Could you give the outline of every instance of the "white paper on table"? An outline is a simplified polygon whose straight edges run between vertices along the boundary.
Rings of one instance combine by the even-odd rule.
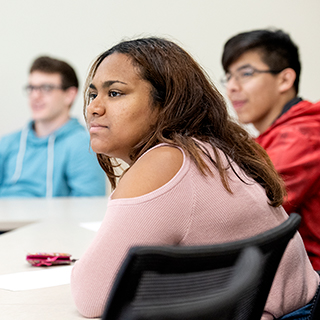
[[[80,226],[89,230],[97,232],[100,227],[102,222],[100,221],[95,221],[97,222],[92,222],[80,223]]]
[[[0,275],[0,289],[4,289],[14,291],[19,291],[35,289],[50,287],[68,284],[70,283],[71,271],[74,266],[56,266],[52,267],[48,267],[48,269],[43,269],[35,271],[14,273],[2,275]]]

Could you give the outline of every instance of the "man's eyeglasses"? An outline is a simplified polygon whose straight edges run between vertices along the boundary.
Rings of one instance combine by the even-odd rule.
[[[222,85],[226,86],[233,76],[237,82],[241,84],[242,84],[250,80],[254,75],[255,74],[267,73],[276,74],[280,73],[283,69],[281,70],[270,70],[272,69],[266,70],[259,70],[254,68],[254,67],[249,66],[245,66],[240,68],[233,73],[227,73],[222,77],[221,82]]]
[[[64,90],[64,88],[60,86],[57,86],[49,84],[44,84],[39,86],[27,85],[25,88],[26,93],[29,95],[34,91],[38,91],[42,94],[49,94],[54,90]]]

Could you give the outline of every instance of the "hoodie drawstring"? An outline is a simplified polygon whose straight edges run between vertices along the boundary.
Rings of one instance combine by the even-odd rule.
[[[27,141],[27,138],[29,130],[28,126],[27,126],[25,127],[24,127],[21,133],[20,140],[19,151],[17,157],[16,166],[15,171],[11,179],[12,183],[16,183],[20,177],[22,169],[24,155],[25,153]]]
[[[47,165],[46,186],[46,197],[52,198],[53,192],[53,178],[54,156],[54,151],[55,135],[53,134],[48,137],[47,161]],[[23,164],[24,157],[26,149],[27,141],[29,130],[28,125],[21,131],[19,150],[17,157],[16,166],[15,171],[11,179],[11,181],[13,184],[17,182],[21,175]]]
[[[48,143],[47,162],[47,167],[46,186],[46,197],[48,198],[52,198],[53,190],[53,176],[54,156],[54,151],[55,135],[53,134],[49,136]]]

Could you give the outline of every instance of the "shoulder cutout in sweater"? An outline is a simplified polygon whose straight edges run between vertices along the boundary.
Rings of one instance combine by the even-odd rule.
[[[112,199],[129,198],[137,197],[151,192],[159,188],[168,182],[177,174],[183,163],[183,154],[179,148],[165,145],[167,146],[162,146],[152,149],[143,155],[125,174],[121,179],[112,196]]]

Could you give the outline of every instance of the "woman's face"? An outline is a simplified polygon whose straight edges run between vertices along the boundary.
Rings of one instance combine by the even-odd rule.
[[[118,53],[114,53],[105,58],[99,66],[89,87],[89,94],[90,102],[87,108],[87,121],[90,134],[92,149],[97,153],[104,154],[110,157],[119,158],[130,164],[129,153],[132,147],[141,141],[144,136],[150,132],[150,128],[156,121],[158,113],[158,109],[153,106],[153,101],[151,95],[151,84],[140,77],[137,68],[132,65],[131,58],[124,54]]]

